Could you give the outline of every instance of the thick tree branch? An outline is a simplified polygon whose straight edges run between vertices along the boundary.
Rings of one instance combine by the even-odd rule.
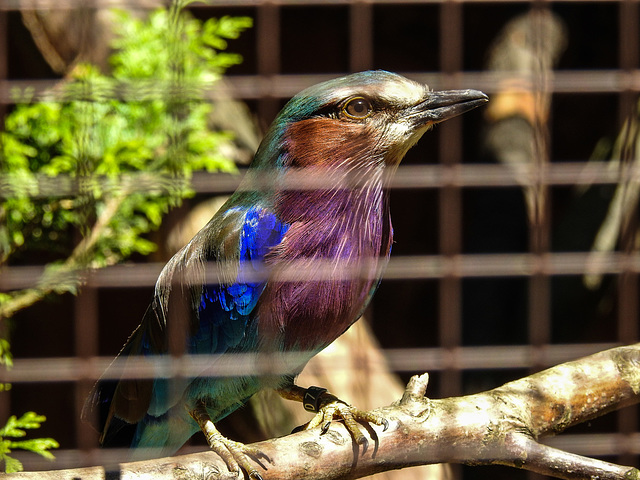
[[[426,374],[411,379],[401,400],[395,404],[378,410],[391,424],[386,432],[377,427],[366,427],[372,440],[367,451],[358,448],[351,440],[343,425],[336,423],[322,436],[317,429],[254,444],[275,461],[274,465],[264,464],[263,478],[284,480],[293,479],[355,479],[377,472],[415,465],[446,462],[476,464],[501,464],[533,471],[565,479],[640,479],[640,471],[568,453],[537,443],[538,438],[558,433],[573,425],[640,401],[640,343],[632,346],[616,348],[555,367],[486,392],[462,397],[433,400],[424,397],[428,380]],[[237,478],[228,473],[222,461],[211,451],[177,457],[120,465],[116,478],[137,479],[153,474],[154,479],[179,479],[202,478],[214,479]],[[106,478],[102,467],[61,471],[14,474],[6,477],[13,480],[83,479],[90,480]]]

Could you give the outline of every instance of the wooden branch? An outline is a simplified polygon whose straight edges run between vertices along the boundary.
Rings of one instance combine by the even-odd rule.
[[[446,462],[474,464],[501,464],[566,479],[598,478],[602,480],[640,479],[640,470],[564,452],[538,443],[537,438],[558,433],[571,426],[620,408],[640,402],[640,344],[608,350],[576,361],[560,365],[489,391],[463,397],[434,400],[425,397],[428,374],[412,377],[400,402],[378,410],[390,423],[388,430],[366,426],[371,439],[368,450],[364,451],[353,443],[343,425],[337,422],[323,435],[316,429],[254,444],[274,461],[274,465],[264,464],[263,479],[310,479],[319,480],[360,478],[378,472],[416,465]],[[223,462],[211,451],[182,456],[120,465],[117,473],[110,474],[109,478],[140,479],[153,475],[153,479],[229,479],[238,477],[229,474]],[[24,473],[6,476],[12,480],[80,479],[85,480],[105,479],[105,468],[95,467],[61,471]]]

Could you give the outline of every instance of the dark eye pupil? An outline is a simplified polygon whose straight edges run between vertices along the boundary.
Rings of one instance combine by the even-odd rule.
[[[354,117],[366,117],[369,113],[370,107],[368,102],[364,99],[355,99],[348,103],[346,108],[346,112],[350,115]]]

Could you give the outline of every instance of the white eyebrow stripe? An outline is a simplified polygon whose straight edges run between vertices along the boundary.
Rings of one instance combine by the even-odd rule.
[[[338,86],[331,91],[330,95],[322,105],[327,106],[333,104],[340,104],[352,97],[361,96],[370,98],[373,101],[379,101],[400,107],[406,107],[418,104],[424,100],[429,90],[427,86],[402,77],[397,77],[385,82],[378,82],[364,83],[360,85],[346,85]]]

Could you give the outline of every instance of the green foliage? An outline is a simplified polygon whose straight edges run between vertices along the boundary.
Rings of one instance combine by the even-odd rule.
[[[17,105],[6,117],[0,133],[0,267],[12,260],[29,260],[37,251],[49,261],[37,285],[25,290],[0,294],[0,322],[9,318],[17,311],[29,306],[51,294],[76,293],[83,281],[82,270],[115,264],[135,254],[148,254],[156,248],[146,235],[158,227],[167,211],[191,194],[189,179],[194,171],[235,171],[235,166],[226,153],[233,149],[230,134],[209,129],[208,122],[213,107],[205,93],[227,68],[242,61],[240,56],[220,51],[251,24],[251,19],[223,17],[202,22],[181,9],[184,2],[177,1],[170,10],[160,9],[150,14],[147,20],[135,18],[128,12],[114,12],[115,52],[110,59],[112,71],[108,76],[88,64],[76,66],[69,78],[43,97],[35,98],[32,90],[13,92]],[[25,430],[38,428],[45,418],[29,411],[20,418],[12,416],[0,431],[0,458],[7,472],[22,470],[21,463],[7,454],[18,447],[53,459],[49,449],[59,447],[51,438],[12,440],[26,436]],[[12,363],[9,341],[0,337],[0,364],[9,369]],[[10,384],[1,384],[0,391],[10,389]]]
[[[10,368],[13,364],[13,360],[12,355],[10,351],[10,344],[6,339],[0,338],[0,366],[4,365],[6,368]],[[11,389],[11,383],[0,383],[0,392],[7,391]],[[7,294],[0,293],[0,297]]]
[[[19,418],[12,415],[7,421],[6,425],[0,429],[0,462],[4,462],[5,466],[4,469],[6,473],[18,472],[23,470],[22,463],[9,455],[13,449],[21,449],[30,451],[38,454],[48,459],[53,459],[56,457],[48,450],[59,447],[58,442],[51,438],[42,438],[22,440],[12,440],[16,438],[24,438],[27,434],[26,429],[38,429],[46,418],[33,412],[27,412]]]
[[[113,46],[119,50],[111,57],[114,77],[147,79],[152,78],[156,81],[172,79],[177,68],[182,68],[190,79],[195,79],[205,82],[213,82],[228,68],[241,62],[241,57],[236,54],[220,51],[226,49],[228,39],[236,39],[243,30],[252,26],[252,19],[245,17],[223,17],[219,19],[212,18],[203,23],[198,20],[185,16],[178,25],[173,25],[170,15],[164,10],[157,10],[145,21],[133,19],[128,12],[117,12],[118,37]],[[178,41],[167,44],[168,35]],[[176,65],[177,58],[180,64]],[[180,54],[175,56],[177,50]]]
[[[216,51],[251,25],[251,19],[226,17],[200,22],[182,11],[177,22],[166,9],[152,12],[147,20],[136,19],[126,12],[116,12],[117,39],[113,42],[117,52],[111,57],[112,75],[106,76],[90,65],[81,65],[74,70],[72,81],[60,87],[54,99],[40,102],[30,101],[29,92],[23,92],[21,101],[5,121],[5,131],[0,134],[0,173],[5,179],[1,186],[11,194],[0,203],[0,263],[25,250],[42,250],[63,256],[76,230],[88,235],[92,224],[99,224],[102,215],[114,213],[89,251],[83,252],[82,263],[95,268],[113,264],[135,253],[148,254],[156,248],[144,235],[160,225],[163,215],[190,193],[187,180],[194,170],[233,171],[234,165],[223,153],[229,146],[229,134],[208,130],[207,121],[213,105],[203,100],[204,90],[230,66],[242,61],[238,55]],[[59,188],[55,197],[42,193],[43,178],[66,178],[67,195]],[[131,174],[142,171],[150,175],[155,188],[142,189]]]
[[[12,356],[10,350],[9,342],[5,339],[0,338],[0,365],[4,365],[9,368],[13,365],[13,361]],[[5,294],[0,294],[0,295],[7,295]]]

